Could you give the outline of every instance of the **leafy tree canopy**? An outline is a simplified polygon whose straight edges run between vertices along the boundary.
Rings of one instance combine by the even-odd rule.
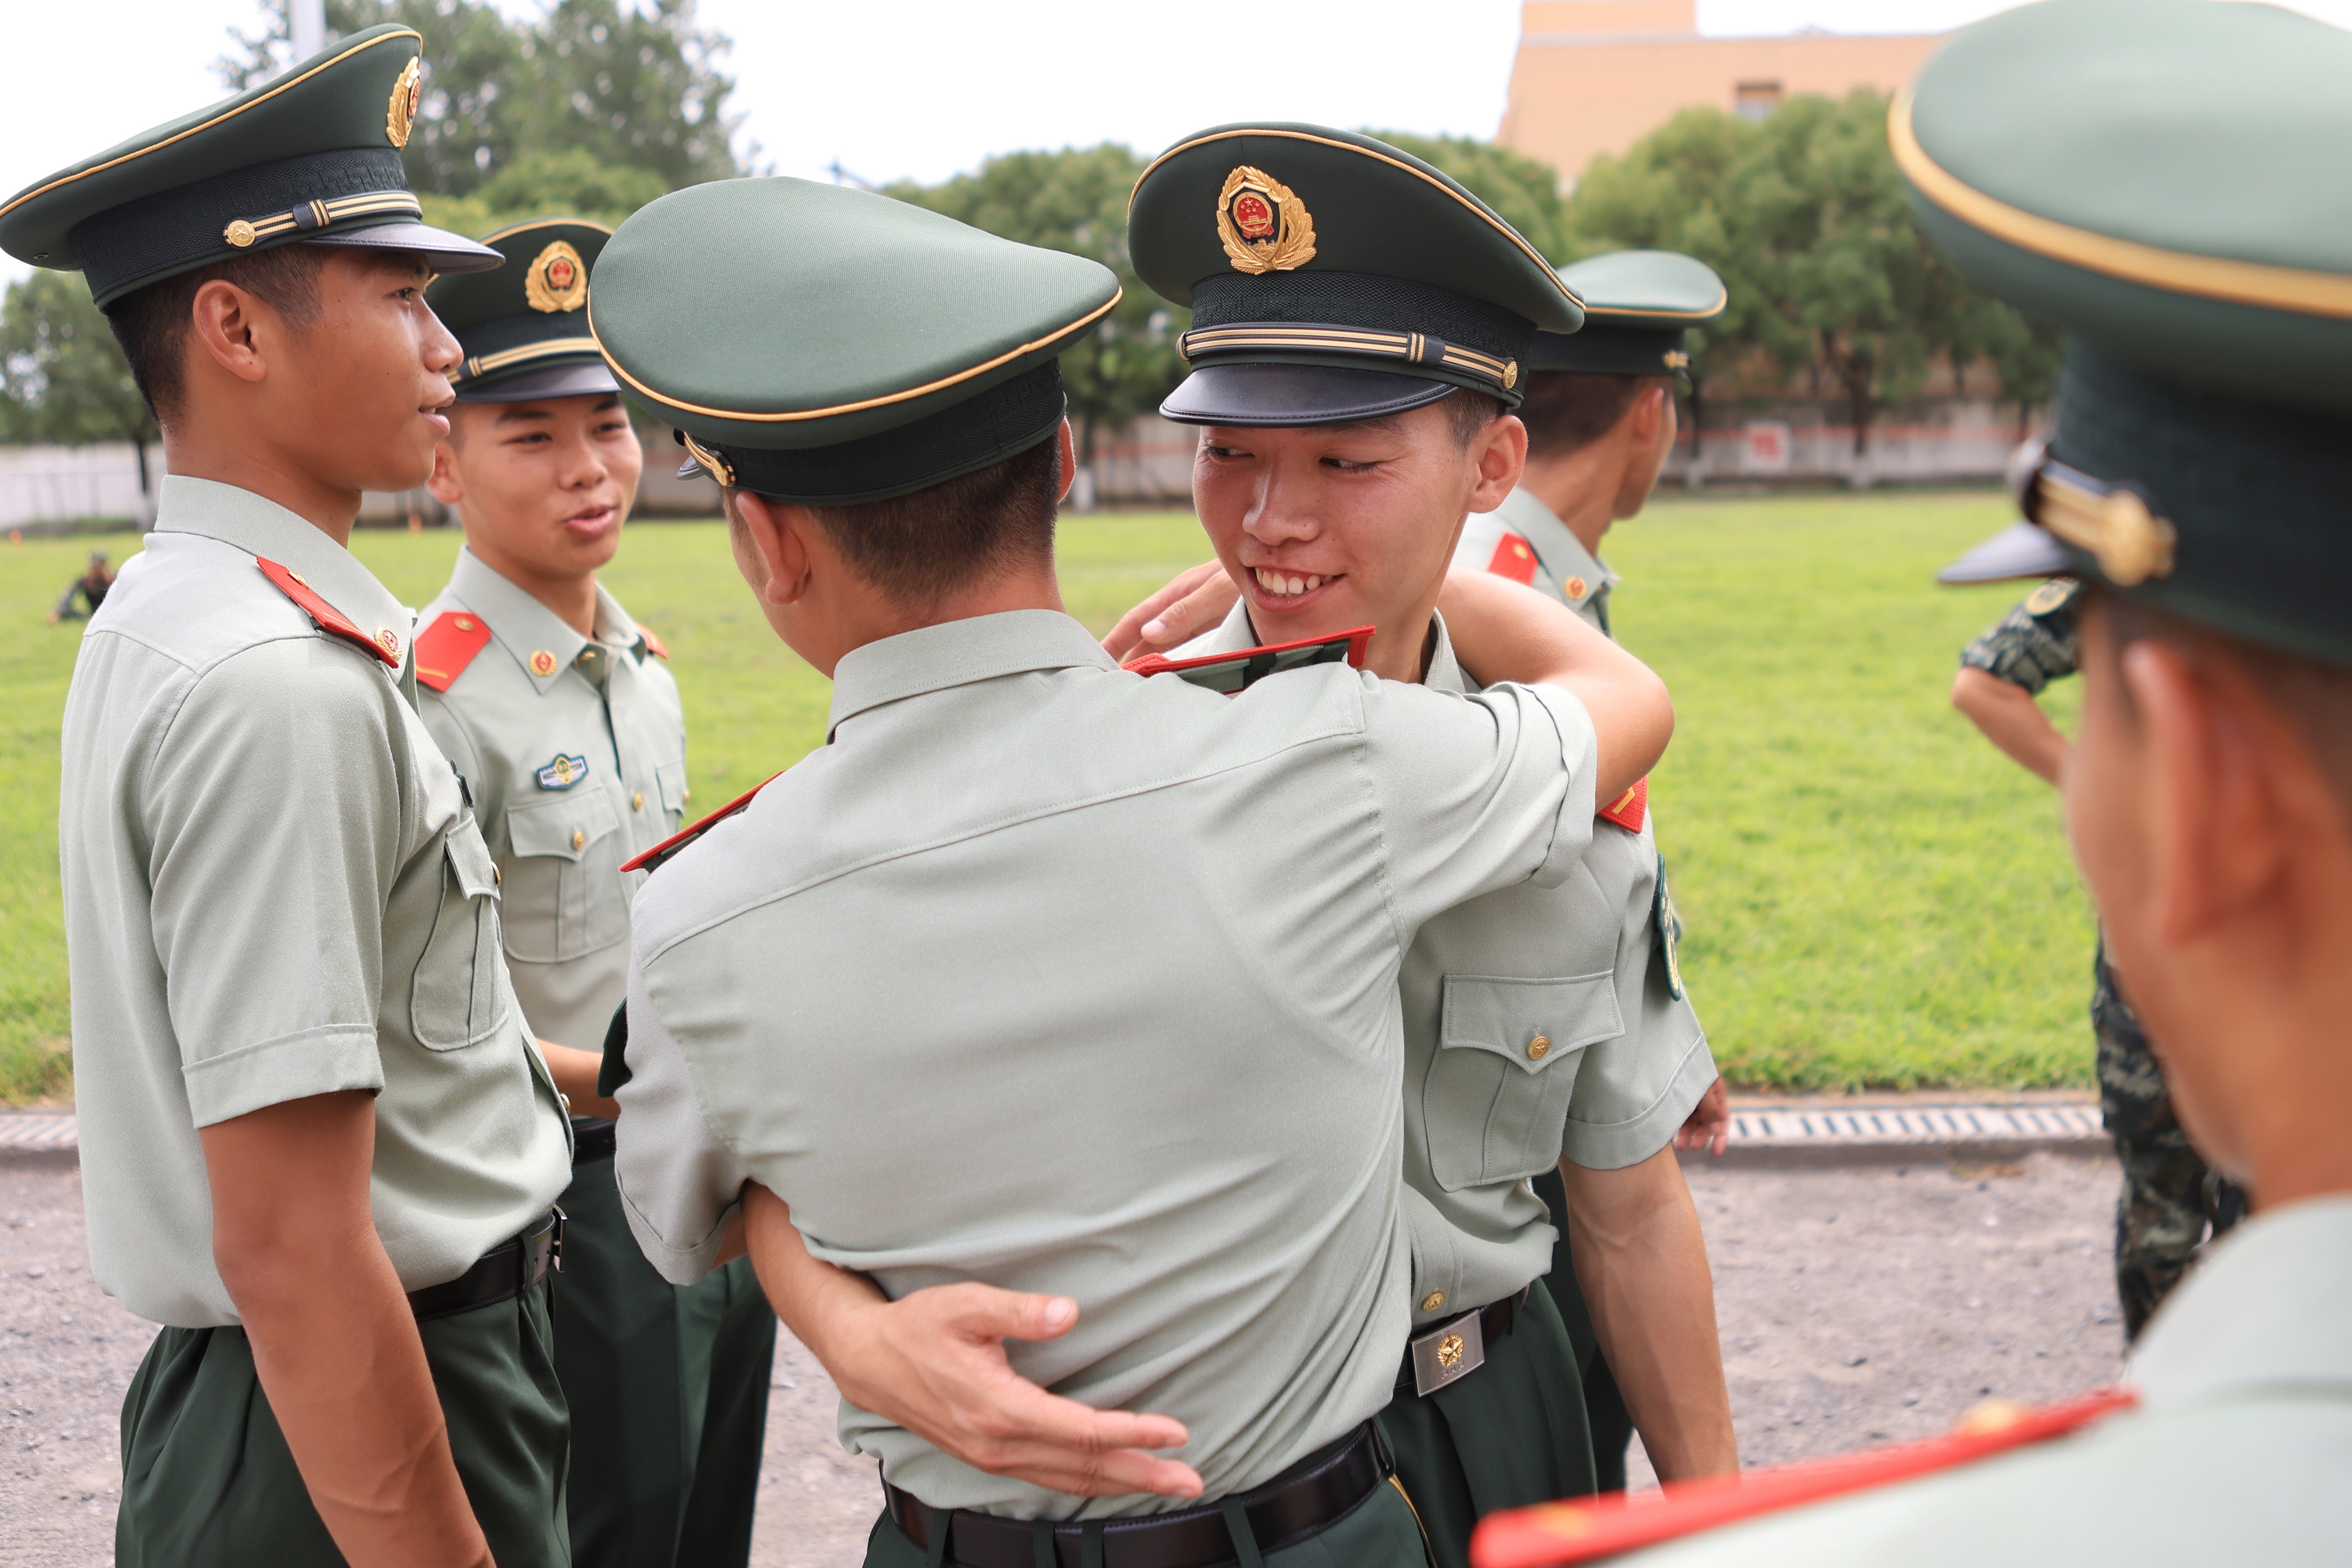
[[[0,302],[0,437],[14,442],[72,445],[126,440],[140,447],[142,486],[146,479],[144,447],[159,436],[110,329],[80,275],[37,269],[8,286]]]
[[[1388,131],[1366,131],[1444,172],[1475,193],[1556,266],[1570,257],[1566,206],[1559,192],[1559,175],[1549,164],[1512,150],[1468,138],[1436,138]]]

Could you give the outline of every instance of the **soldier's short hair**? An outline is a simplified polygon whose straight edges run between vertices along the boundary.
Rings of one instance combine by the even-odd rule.
[[[136,386],[160,425],[177,412],[184,389],[184,360],[194,296],[205,283],[226,280],[266,301],[298,331],[305,330],[319,318],[319,277],[328,254],[322,246],[302,244],[278,246],[178,274],[126,294],[104,308],[109,323],[129,363]]]
[[[1623,419],[1643,390],[1655,386],[1673,395],[1672,381],[1666,375],[1639,376],[1575,372],[1538,372],[1531,375],[1518,414],[1529,432],[1529,459],[1566,455],[1599,441]]]

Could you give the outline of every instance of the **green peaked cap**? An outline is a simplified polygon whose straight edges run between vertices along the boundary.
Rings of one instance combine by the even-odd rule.
[[[1056,358],[1113,308],[1121,291],[1111,271],[1085,257],[1013,243],[906,203],[845,187],[781,177],[709,182],[663,196],[626,220],[606,244],[591,272],[590,328],[623,385],[678,429],[716,477],[774,498],[813,504],[848,504],[909,493],[991,464],[1055,434],[1064,413]]]
[[[1685,392],[1690,387],[1685,330],[1717,320],[1728,303],[1721,277],[1706,264],[1685,254],[1658,250],[1625,250],[1591,256],[1561,269],[1562,281],[1584,302],[1584,326],[1574,334],[1538,333],[1528,362],[1534,371],[1636,376],[1671,374]]]
[[[1193,324],[1178,345],[1195,372],[1161,408],[1168,417],[1197,423],[1287,424],[1336,423],[1399,412],[1466,387],[1516,406],[1536,329],[1573,333],[1584,319],[1580,301],[1539,253],[1465,187],[1417,158],[1371,137],[1322,126],[1267,121],[1221,126],[1181,140],[1148,166],[1130,198],[1129,246],[1139,277],[1166,299],[1192,308]]]
[[[469,240],[423,225],[420,204],[407,187],[401,157],[421,100],[420,37],[407,27],[385,24],[347,37],[269,81],[152,129],[37,182],[0,206],[0,250],[36,267],[83,272],[100,305],[163,278],[278,245],[299,242],[408,251],[444,274],[496,267],[498,255]]]
[[[1924,229],[1991,293],[2063,330],[2069,340],[2047,448],[2021,454],[2011,481],[2029,521],[1945,570],[1948,582],[2071,571],[2260,643],[2352,665],[2352,33],[2268,5],[2195,0],[2053,0],[2001,14],[1955,35],[1890,110],[1889,140]]]
[[[550,218],[516,225],[484,236],[481,243],[506,257],[506,265],[492,271],[436,278],[426,291],[426,302],[457,339],[466,356],[450,378],[462,402],[520,402],[537,398],[610,392],[619,390],[588,328],[586,307],[591,269],[613,231],[604,225],[575,218]]]

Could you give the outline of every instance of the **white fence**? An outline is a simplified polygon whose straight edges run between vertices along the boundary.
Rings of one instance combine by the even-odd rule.
[[[0,446],[0,528],[101,519],[143,522],[152,514],[141,485],[135,448],[126,443],[75,447],[49,446]],[[161,450],[149,449],[150,474],[161,474]]]

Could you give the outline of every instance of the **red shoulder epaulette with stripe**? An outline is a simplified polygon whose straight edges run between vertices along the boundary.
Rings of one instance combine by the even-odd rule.
[[[398,635],[387,630],[373,637],[364,632],[315,592],[299,574],[275,561],[257,557],[257,563],[265,576],[310,616],[321,631],[355,643],[396,672],[401,663]]]
[[[2130,1390],[2112,1389],[2029,1410],[2009,1406],[1967,1416],[1952,1433],[1922,1441],[1666,1487],[1657,1493],[1617,1494],[1496,1512],[1478,1523],[1471,1543],[1472,1568],[1558,1568],[1663,1542],[1801,1505],[1916,1478],[2067,1434],[2137,1403]]]
[[[1498,542],[1486,568],[1487,571],[1524,585],[1531,585],[1538,565],[1537,557],[1528,540],[1515,533],[1506,532]]]
[[[1647,782],[1645,777],[1597,813],[1597,817],[1637,834],[1641,831],[1646,818]]]
[[[636,628],[647,649],[656,655],[666,660],[670,657],[667,649],[658,636],[646,627],[639,624]]]
[[[688,827],[622,863],[621,871],[655,870],[717,824],[746,809],[761,790],[778,774]]]
[[[446,692],[491,638],[491,632],[478,615],[465,612],[445,612],[417,633],[413,644],[418,683],[438,692]]]

